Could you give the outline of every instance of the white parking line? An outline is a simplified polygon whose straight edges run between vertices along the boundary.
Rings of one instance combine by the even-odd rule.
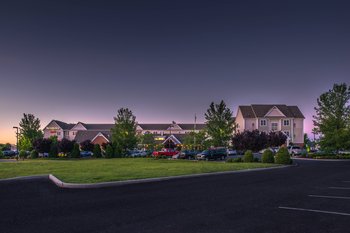
[[[337,189],[350,190],[350,187],[327,187],[330,189]]]
[[[322,198],[337,199],[350,199],[350,197],[342,196],[330,196],[316,195],[307,195],[310,197]]]
[[[346,216],[350,216],[350,213],[339,212],[327,211],[321,210],[309,209],[299,208],[287,207],[281,206],[277,208],[282,209],[290,210],[301,211],[312,212],[321,213],[330,214]]]

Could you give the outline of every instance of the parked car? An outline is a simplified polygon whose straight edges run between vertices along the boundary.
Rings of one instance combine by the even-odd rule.
[[[10,157],[12,157],[16,155],[16,152],[11,150],[3,150],[5,151],[1,151],[3,152],[3,156]]]
[[[238,155],[237,150],[233,150],[229,149],[227,151],[227,155],[229,156],[233,156]]]
[[[179,153],[179,151],[169,148],[163,148],[163,149],[159,151],[155,151],[151,154],[156,157],[161,156],[167,156],[171,157]]]
[[[288,146],[288,150],[289,154],[293,156],[296,155],[301,155],[302,151],[302,148],[298,146]]]
[[[81,157],[89,157],[93,155],[94,154],[90,151],[81,151],[80,154]]]
[[[199,160],[216,160],[218,159],[225,160],[227,156],[227,152],[225,148],[212,148],[207,150],[206,150],[202,152],[199,154],[197,154],[196,158]]]
[[[133,150],[135,151],[131,151],[130,156],[131,157],[145,157],[147,156],[147,152],[145,151],[137,150]]]
[[[179,154],[178,158],[181,159],[195,159],[195,157],[198,153],[198,151],[194,150],[182,150]]]

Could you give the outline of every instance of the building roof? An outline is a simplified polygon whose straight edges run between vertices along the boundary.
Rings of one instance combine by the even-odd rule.
[[[103,130],[101,131],[106,130],[104,131],[108,130],[107,131],[112,129],[113,128],[115,124],[88,124],[82,123],[87,130]]]
[[[137,124],[144,130],[168,130],[171,125],[172,124]],[[194,128],[194,124],[177,124],[181,129],[186,130],[193,130]],[[204,128],[205,126],[205,124],[201,123],[200,124],[196,124],[196,130],[200,130]]]
[[[265,117],[265,116],[273,107],[277,107],[286,117],[293,118],[305,118],[301,111],[300,110],[297,106],[290,106],[278,104],[272,104],[264,105],[252,104],[254,105],[246,106],[238,106],[241,111],[244,118],[254,118],[259,117],[257,118]]]
[[[110,140],[111,136],[111,132],[109,131],[98,131],[92,130],[94,131],[86,130],[80,130],[79,132],[78,130],[76,136],[74,140],[78,143],[80,143],[86,140],[91,140],[96,137],[99,133],[102,133],[106,138]]]
[[[55,122],[64,130],[69,130],[75,126],[75,124],[66,123],[61,121],[56,120],[52,120]]]

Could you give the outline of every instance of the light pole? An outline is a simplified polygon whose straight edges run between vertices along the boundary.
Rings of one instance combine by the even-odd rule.
[[[19,128],[15,126],[13,126],[13,129],[16,129],[16,153],[17,151],[16,157],[17,161],[19,158],[18,143],[19,134],[18,130],[19,132]]]

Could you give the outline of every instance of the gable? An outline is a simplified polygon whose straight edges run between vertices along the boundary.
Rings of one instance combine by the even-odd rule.
[[[85,126],[80,122],[79,122],[70,130],[87,130]]]
[[[170,125],[167,130],[182,130],[182,128],[177,124],[172,124],[174,125]]]
[[[44,129],[45,130],[60,130],[62,129],[54,120],[50,122]]]
[[[264,117],[287,117],[275,106],[273,107],[266,113]]]

